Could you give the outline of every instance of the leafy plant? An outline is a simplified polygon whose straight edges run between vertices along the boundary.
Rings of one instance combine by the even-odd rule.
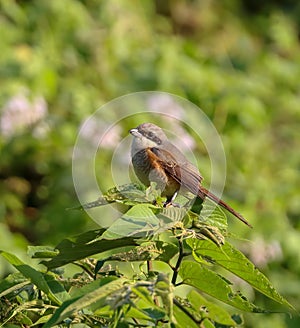
[[[275,289],[267,278],[237,249],[227,239],[227,220],[221,209],[213,206],[207,201],[200,206],[166,206],[163,199],[153,185],[146,189],[134,184],[128,184],[111,190],[94,202],[84,205],[79,208],[91,208],[109,203],[121,203],[127,206],[125,213],[109,227],[83,233],[73,238],[66,238],[54,248],[43,246],[29,246],[28,254],[33,258],[40,259],[47,270],[38,270],[23,262],[14,255],[3,251],[2,256],[18,270],[0,282],[1,318],[4,323],[17,323],[21,325],[52,327],[62,323],[66,325],[82,323],[89,327],[103,326],[108,327],[234,327],[243,322],[241,312],[266,313],[270,310],[259,308],[240,292],[224,273],[230,272],[232,277],[239,277],[261,293],[280,304],[289,308],[293,308]],[[71,278],[65,277],[61,267],[68,264],[73,264],[82,269]],[[231,306],[240,313],[235,313],[218,301]],[[125,269],[128,262],[132,263],[132,270]]]

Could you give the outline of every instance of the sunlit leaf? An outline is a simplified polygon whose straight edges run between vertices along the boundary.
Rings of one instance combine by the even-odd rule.
[[[215,298],[241,310],[249,312],[264,312],[249,301],[241,294],[232,290],[231,285],[228,281],[222,278],[221,276],[198,263],[189,261],[184,261],[181,266],[179,273],[183,281],[183,283],[194,287],[203,292]]]
[[[108,296],[118,290],[122,288],[124,284],[128,280],[121,278],[119,278],[108,283],[85,294],[81,297],[79,296],[63,303],[60,307],[51,318],[42,328],[49,328],[60,322],[64,319],[81,310],[97,302],[97,306],[100,307],[104,305]]]
[[[16,272],[9,275],[5,278],[0,281],[0,297],[2,297],[19,289],[31,283],[31,280],[27,278],[22,274],[20,272]]]
[[[59,251],[58,255],[49,261],[42,261],[43,264],[46,265],[48,269],[56,268],[64,265],[90,256],[96,254],[101,253],[105,251],[122,247],[127,246],[132,246],[136,245],[134,238],[130,237],[125,237],[112,241],[113,240],[100,239],[99,236],[101,237],[105,229],[100,229],[102,230],[97,230],[88,232],[77,236],[78,237],[63,240],[62,242],[57,245],[55,249]]]
[[[96,200],[82,205],[71,208],[69,208],[70,210],[74,209],[89,209],[105,205],[116,202],[121,203],[128,205],[133,205],[141,203],[145,203],[148,202],[147,196],[146,196],[144,187],[140,185],[132,183],[133,184],[127,184],[116,187],[111,188]]]
[[[64,290],[64,287],[56,280],[54,286],[50,286],[50,284],[46,281],[49,279],[47,274],[42,273],[38,271],[32,267],[26,264],[14,255],[6,252],[1,251],[1,255],[20,272],[33,283],[36,287],[42,291],[56,304],[61,304],[63,300],[60,296],[64,295],[63,298],[68,298],[68,296]]]
[[[218,247],[208,240],[204,240],[188,239],[187,244],[192,248],[195,259],[201,258],[203,256],[208,257],[217,264],[238,276],[247,282],[253,287],[270,298],[281,304],[292,307],[276,290],[267,277],[258,270],[251,261],[248,260],[243,254],[230,244],[227,241],[222,247]]]
[[[160,221],[155,215],[151,209],[152,205],[146,204],[138,204],[129,209],[123,216],[115,221],[107,230],[103,235],[104,238],[111,239],[120,238],[124,236],[134,236],[139,237],[151,235],[154,231],[158,229]]]
[[[47,246],[28,246],[28,250],[27,253],[30,257],[35,258],[50,258],[54,257],[58,255],[58,250],[54,249],[53,247]]]
[[[225,325],[231,326],[235,326],[235,322],[232,319],[229,313],[224,309],[218,305],[212,302],[207,300],[199,293],[198,294],[195,290],[191,290],[187,297],[191,304],[194,310],[195,311],[199,313],[200,312],[202,317],[206,317],[210,319],[215,322]]]

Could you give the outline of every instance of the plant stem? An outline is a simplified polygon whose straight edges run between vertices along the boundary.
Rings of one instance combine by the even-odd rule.
[[[173,269],[173,273],[172,282],[175,286],[177,278],[179,270],[182,260],[184,256],[183,249],[183,243],[181,238],[176,238],[178,239],[179,253],[177,261],[175,267]]]
[[[148,275],[150,271],[153,271],[153,264],[151,260],[148,260],[147,263],[147,267]]]

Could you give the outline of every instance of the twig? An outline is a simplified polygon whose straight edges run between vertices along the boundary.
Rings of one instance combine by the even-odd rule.
[[[182,260],[184,256],[183,249],[183,243],[181,238],[176,238],[178,239],[179,253],[177,261],[175,267],[173,269],[173,275],[171,283],[172,282],[175,286],[177,278],[179,270]]]
[[[147,267],[148,275],[150,271],[153,271],[153,264],[151,260],[148,260],[147,263]]]

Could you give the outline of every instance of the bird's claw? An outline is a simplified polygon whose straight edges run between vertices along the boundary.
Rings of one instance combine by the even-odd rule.
[[[173,202],[174,201],[166,201],[163,206],[165,208],[171,207],[172,206],[177,208],[181,208],[182,206],[181,204]]]

